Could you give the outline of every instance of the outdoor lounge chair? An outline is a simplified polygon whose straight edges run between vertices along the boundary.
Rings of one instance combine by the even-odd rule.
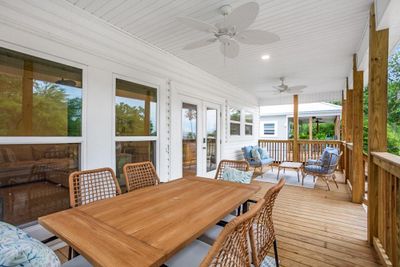
[[[254,149],[258,149],[258,150],[262,149],[257,146],[246,146],[242,148],[242,150],[244,159],[248,162],[251,167],[258,168],[260,169],[260,172],[262,172],[264,166],[271,166],[272,171],[273,171],[273,167],[274,159],[267,155],[264,157],[259,158],[261,159],[255,159],[252,155],[252,150]]]
[[[338,149],[331,149],[329,150],[325,150],[320,160],[318,161],[308,161],[304,167],[302,181],[302,185],[304,185],[304,180],[307,175],[313,176],[315,183],[315,178],[318,177],[322,178],[327,185],[329,191],[330,190],[329,181],[329,177],[333,180],[337,188],[339,188],[336,179],[335,172],[343,152],[339,153]],[[326,154],[325,151],[329,151]]]

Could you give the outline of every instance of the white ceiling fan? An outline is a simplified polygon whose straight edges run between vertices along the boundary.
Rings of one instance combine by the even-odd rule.
[[[276,94],[286,93],[291,94],[298,94],[303,92],[303,88],[304,89],[308,86],[303,85],[291,86],[286,85],[284,82],[285,78],[283,77],[280,78],[281,82],[281,85],[277,86],[273,86],[273,88],[277,90]]]
[[[279,36],[270,32],[259,30],[246,30],[255,20],[259,11],[259,5],[255,2],[251,2],[244,4],[233,10],[230,5],[224,5],[219,9],[224,17],[224,21],[213,25],[188,17],[179,17],[177,18],[180,22],[193,29],[211,34],[212,36],[188,44],[182,49],[189,50],[206,46],[216,42],[218,40],[220,43],[220,50],[223,55],[230,58],[234,58],[238,56],[240,48],[238,42],[245,44],[258,45],[263,45],[275,42],[280,40]]]

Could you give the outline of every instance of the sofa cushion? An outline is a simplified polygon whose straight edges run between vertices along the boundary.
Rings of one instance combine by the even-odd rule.
[[[246,146],[242,148],[242,149],[245,159],[248,159],[252,157],[251,154],[251,152],[253,148],[253,146]]]
[[[222,179],[228,181],[241,183],[250,184],[252,176],[253,176],[253,171],[243,171],[235,169],[236,168],[225,167],[222,175]]]
[[[308,172],[311,172],[324,174],[327,173],[327,168],[322,166],[316,165],[308,165],[303,168]]]
[[[326,167],[329,166],[330,156],[331,152],[332,153],[338,154],[338,150],[335,148],[330,147],[326,147],[323,152],[320,159],[321,163],[321,165]]]
[[[61,265],[60,261],[53,251],[41,242],[31,237],[26,233],[16,227],[4,222],[0,222],[0,241],[1,239],[0,248],[0,266],[23,266],[25,267],[36,266],[57,267]]]
[[[251,151],[251,155],[254,160],[257,161],[261,161],[261,156],[259,152],[258,148],[253,148]]]
[[[266,159],[270,158],[270,155],[269,151],[265,148],[258,148],[259,154],[260,152],[261,159]]]

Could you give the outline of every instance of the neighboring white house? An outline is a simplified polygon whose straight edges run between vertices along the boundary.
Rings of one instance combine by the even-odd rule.
[[[288,139],[289,131],[289,121],[293,116],[293,105],[272,105],[270,106],[264,106],[260,107],[260,125],[259,129],[260,137],[266,139],[284,140]],[[299,118],[300,122],[305,121],[312,123],[316,123],[316,121],[331,122],[335,123],[337,129],[340,129],[339,125],[342,107],[334,104],[324,102],[316,103],[299,104]],[[340,131],[335,131],[337,137]]]

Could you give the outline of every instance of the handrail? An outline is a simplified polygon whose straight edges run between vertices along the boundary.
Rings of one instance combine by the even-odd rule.
[[[371,152],[373,168],[374,169],[373,173],[377,179],[377,206],[371,208],[375,209],[368,211],[374,213],[377,217],[377,235],[374,239],[374,244],[377,248],[380,244],[380,250],[383,255],[388,257],[393,266],[397,266],[400,262],[400,246],[398,242],[399,234],[398,225],[400,222],[400,156],[395,155],[387,152]]]

